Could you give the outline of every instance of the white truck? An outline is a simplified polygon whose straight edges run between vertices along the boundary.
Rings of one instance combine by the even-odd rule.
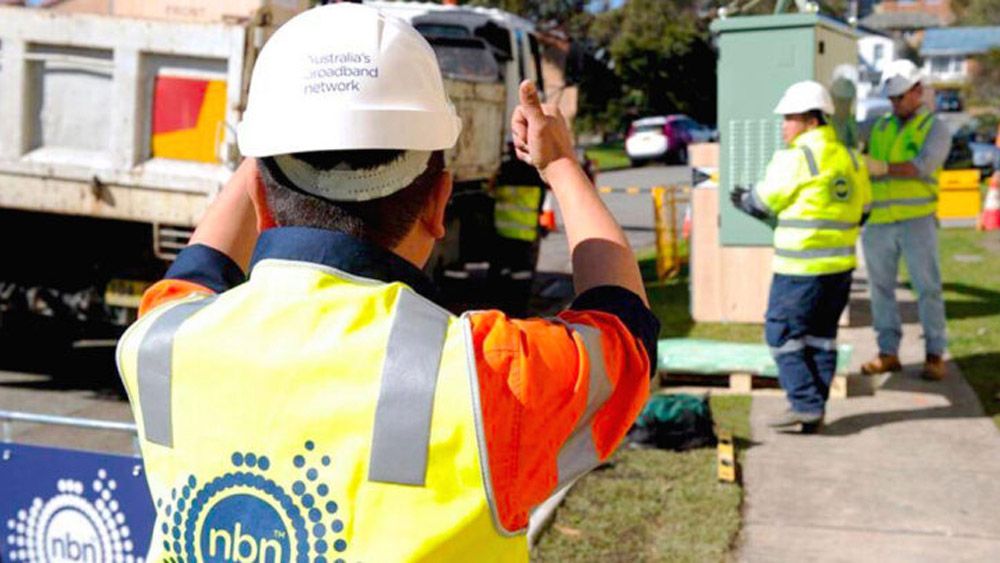
[[[44,323],[69,319],[80,322],[62,331],[68,340],[116,335],[132,318],[144,285],[160,278],[238,162],[234,125],[240,120],[253,61],[273,25],[265,17],[215,23],[186,23],[0,6],[0,238],[0,329],[32,316],[44,318]],[[432,266],[436,274],[463,267],[465,249],[488,243],[493,227],[487,185],[499,173],[505,153],[509,113],[516,101],[516,87],[522,78],[540,79],[540,61],[530,22],[494,10],[430,7],[409,3],[377,3],[413,22],[426,35],[440,58],[448,92],[463,119],[464,128],[457,147],[446,156],[458,187],[451,211],[452,232]]]

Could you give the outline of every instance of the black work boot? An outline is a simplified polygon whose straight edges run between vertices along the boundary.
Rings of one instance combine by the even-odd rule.
[[[824,413],[805,413],[788,409],[768,422],[768,426],[775,428],[784,428],[797,425],[801,425],[801,431],[805,434],[812,434],[816,433],[821,429],[824,417]]]

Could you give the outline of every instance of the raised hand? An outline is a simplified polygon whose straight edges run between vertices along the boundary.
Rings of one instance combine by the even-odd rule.
[[[572,139],[564,118],[555,106],[541,104],[536,87],[533,82],[526,80],[520,84],[519,92],[520,102],[513,112],[511,123],[515,152],[519,159],[536,167],[544,178],[546,168],[553,162],[566,158],[575,162]]]

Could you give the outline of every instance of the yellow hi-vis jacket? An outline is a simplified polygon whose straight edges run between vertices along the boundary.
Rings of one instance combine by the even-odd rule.
[[[848,271],[856,266],[855,246],[863,213],[872,201],[867,171],[855,153],[838,141],[834,129],[828,125],[815,128],[798,136],[789,148],[776,152],[768,166],[764,180],[755,187],[753,196],[758,206],[767,210],[778,219],[774,235],[773,272],[790,275],[821,275]]]
[[[878,178],[872,182],[873,206],[870,222],[874,224],[890,223],[927,216],[935,213],[937,207],[939,171],[935,171],[930,178],[898,178],[892,177]],[[871,158],[892,164],[909,162],[916,158],[920,153],[934,122],[934,115],[926,110],[921,110],[900,128],[900,121],[891,113],[885,115],[877,121],[870,135],[868,152]]]
[[[539,217],[542,198],[542,188],[534,185],[504,185],[496,187],[495,198],[496,203],[494,216],[496,232],[504,238],[520,240],[531,242],[535,241],[539,235]]]
[[[133,407],[149,486],[158,513],[149,560],[294,562],[527,561],[526,535],[505,533],[497,520],[483,435],[469,322],[437,307],[401,283],[373,282],[321,266],[271,259],[257,264],[248,282],[218,296],[190,298],[154,309],[129,329],[118,347],[119,368]]]

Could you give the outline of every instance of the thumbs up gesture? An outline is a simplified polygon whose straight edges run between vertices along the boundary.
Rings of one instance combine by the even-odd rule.
[[[572,139],[564,118],[556,107],[541,104],[537,90],[533,82],[526,80],[520,84],[519,93],[520,100],[512,115],[511,123],[514,146],[516,154],[519,159],[536,167],[544,178],[547,166],[560,159],[567,158],[575,162]]]

